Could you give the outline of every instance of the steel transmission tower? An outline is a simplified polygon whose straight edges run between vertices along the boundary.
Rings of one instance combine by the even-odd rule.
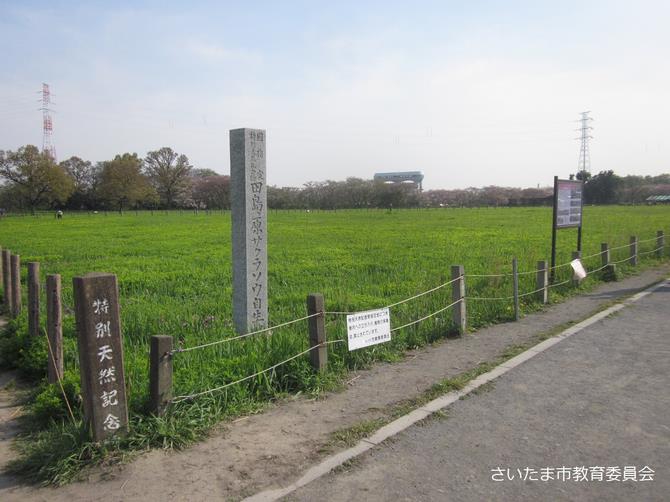
[[[593,138],[590,134],[590,132],[593,128],[588,124],[593,120],[589,115],[590,111],[581,112],[581,117],[579,120],[581,127],[576,130],[581,132],[580,138],[575,138],[581,142],[578,166],[578,172],[590,172],[590,151],[589,140]]]
[[[48,154],[56,162],[56,150],[52,140],[53,128],[53,124],[51,114],[52,111],[50,107],[51,103],[51,97],[49,85],[43,82],[41,91],[42,97],[42,106],[40,109],[43,114],[43,152]]]

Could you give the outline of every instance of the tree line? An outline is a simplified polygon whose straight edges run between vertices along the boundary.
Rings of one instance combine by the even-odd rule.
[[[112,160],[93,163],[75,156],[58,163],[35,146],[27,145],[15,151],[0,151],[0,176],[5,180],[0,190],[0,208],[29,210],[33,212],[37,209],[109,209],[121,211],[131,208],[165,208],[190,207],[229,208],[229,177],[217,174],[214,170],[193,168],[186,155],[179,154],[167,146],[150,152],[142,159],[135,153],[116,155]]]
[[[3,180],[0,190],[0,208],[11,210],[62,209],[87,210],[110,210],[175,208],[230,209],[230,177],[208,169],[195,169],[186,156],[166,147],[148,152],[143,159],[135,153],[118,154],[111,160],[94,163],[74,156],[57,164],[50,156],[31,144],[14,151],[0,151],[0,176]],[[278,209],[403,208],[410,207],[459,207],[551,204],[552,188],[469,187],[465,189],[420,191],[412,184],[389,184],[379,181],[350,177],[343,181],[307,182],[301,188],[268,186],[268,207]],[[618,176],[611,171],[603,171],[596,175],[578,173],[577,179],[585,178],[585,202],[598,204],[641,203],[651,194],[670,193],[670,175],[650,176]]]
[[[606,170],[594,175],[590,173],[577,173],[576,178],[585,180],[584,193],[585,202],[591,204],[632,204],[644,202],[650,195],[670,195],[670,174],[663,174],[656,176],[642,176],[636,175],[618,176],[611,170]]]

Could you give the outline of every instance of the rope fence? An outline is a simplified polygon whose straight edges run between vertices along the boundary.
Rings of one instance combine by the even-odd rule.
[[[250,337],[256,335],[273,331],[282,327],[306,320],[322,314],[323,313],[317,312],[317,313],[309,315],[273,326],[234,337],[226,338],[211,342],[186,348],[178,348],[170,351],[170,355],[176,354],[209,347]]]
[[[293,360],[314,350],[331,344],[343,342],[345,340],[335,340],[331,341],[327,341],[311,347],[282,361],[260,371],[237,380],[214,388],[199,392],[186,395],[177,396],[171,399],[170,402],[175,404],[184,401],[194,399],[194,398],[220,391],[248,380],[269,372]]]
[[[398,327],[392,329],[389,331],[393,332],[418,323],[428,319],[446,310],[463,301],[462,298],[428,315],[414,321],[410,322]]]
[[[368,310],[391,309],[408,303],[452,285],[451,300],[448,304],[430,313],[388,329],[393,333],[421,323],[453,308],[454,322],[459,328],[459,333],[464,334],[466,325],[465,307],[466,301],[499,302],[514,302],[517,320],[518,316],[519,299],[536,295],[541,303],[548,303],[548,291],[570,284],[577,285],[577,280],[571,276],[559,282],[549,283],[548,272],[571,267],[573,260],[551,267],[547,266],[545,262],[540,262],[537,270],[531,270],[491,274],[465,274],[462,266],[452,267],[452,279],[443,283],[413,295],[377,308],[353,311],[325,309],[321,294],[321,303],[314,303],[319,307],[308,307],[308,315],[255,331],[189,347],[182,347],[166,351],[164,355],[173,356],[179,353],[192,351],[249,338],[264,333],[272,334],[275,330],[301,322],[309,320],[309,347],[261,370],[233,381],[209,389],[177,396],[168,400],[167,404],[176,404],[221,391],[271,372],[288,363],[308,354],[315,371],[326,367],[327,359],[327,346],[347,342],[347,337],[328,341],[325,334],[326,325],[331,326],[332,322],[326,323],[325,316],[345,316],[362,313]],[[658,237],[640,240],[632,238],[630,243],[610,248],[605,246],[601,251],[579,258],[583,261],[603,257],[604,264],[586,272],[586,277],[590,277],[614,265],[624,263],[637,264],[637,257],[658,253],[664,249],[663,244],[649,251],[637,252],[638,244],[655,241],[663,243],[660,231]],[[514,294],[488,297],[465,294],[466,279],[508,278],[514,278]],[[518,288],[518,278],[533,275],[537,276],[537,285],[529,291],[519,293]],[[619,260],[609,260],[610,252],[622,249],[631,249],[631,255]],[[462,316],[459,325],[458,316]],[[407,316],[408,310],[402,315]]]

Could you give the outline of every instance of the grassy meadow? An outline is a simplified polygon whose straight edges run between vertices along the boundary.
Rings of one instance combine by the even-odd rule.
[[[63,284],[66,391],[75,403],[76,422],[70,422],[58,389],[45,383],[46,343],[27,339],[26,313],[11,324],[0,345],[0,362],[6,366],[18,364],[25,374],[37,382],[27,417],[30,430],[22,444],[23,457],[13,468],[39,481],[61,483],[70,480],[83,465],[149,447],[180,447],[201,437],[217,421],[255,408],[287,393],[315,393],[333,386],[347,370],[368,365],[375,360],[396,360],[406,349],[430,343],[454,330],[450,310],[422,323],[394,332],[391,343],[349,353],[344,342],[329,346],[329,372],[323,376],[314,375],[305,356],[223,392],[176,404],[161,418],[147,415],[149,338],[153,335],[172,335],[177,346],[188,347],[233,336],[232,319],[231,225],[229,212],[170,212],[67,214],[61,221],[49,216],[0,218],[0,245],[21,256],[22,262],[39,261],[42,274],[61,273]],[[356,311],[382,307],[449,281],[451,264],[464,264],[466,275],[510,273],[512,257],[518,257],[520,272],[534,270],[538,260],[550,259],[551,208],[478,209],[360,210],[319,212],[283,211],[269,213],[269,322],[274,325],[306,315],[305,296],[311,292],[324,293],[327,311]],[[119,281],[131,433],[101,446],[88,443],[80,421],[76,343],[72,303],[72,277],[94,271],[116,273]],[[280,362],[308,347],[305,321],[273,331],[271,336],[263,335],[174,356],[174,394],[179,395],[194,393],[231,382]],[[627,244],[632,234],[643,240],[654,238],[658,229],[670,232],[670,207],[585,207],[583,256],[599,253],[601,241],[613,247]],[[452,302],[450,286],[390,309],[394,327],[421,318]],[[512,301],[469,301],[467,318],[471,329],[513,318]],[[512,295],[512,278],[467,277],[467,297],[503,297]],[[576,245],[576,229],[559,230],[557,264],[567,263]],[[327,331],[329,340],[345,339],[344,317],[328,314]],[[534,273],[520,276],[520,293],[535,289]],[[574,293],[575,289],[568,285],[551,290],[552,302]],[[522,310],[526,312],[541,308],[531,297],[522,298]],[[588,270],[601,266],[599,256],[584,260]],[[628,248],[612,251],[612,261],[627,257]],[[655,240],[640,243],[641,253],[655,248]],[[567,267],[556,271],[559,282],[571,276]],[[657,262],[652,254],[641,257],[641,264]],[[590,288],[598,278],[594,275],[579,288]]]

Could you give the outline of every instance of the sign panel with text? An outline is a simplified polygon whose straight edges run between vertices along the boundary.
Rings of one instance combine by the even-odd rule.
[[[391,339],[390,315],[389,308],[380,309],[361,312],[353,314],[347,315],[347,327],[348,347],[350,351],[390,341]]]

